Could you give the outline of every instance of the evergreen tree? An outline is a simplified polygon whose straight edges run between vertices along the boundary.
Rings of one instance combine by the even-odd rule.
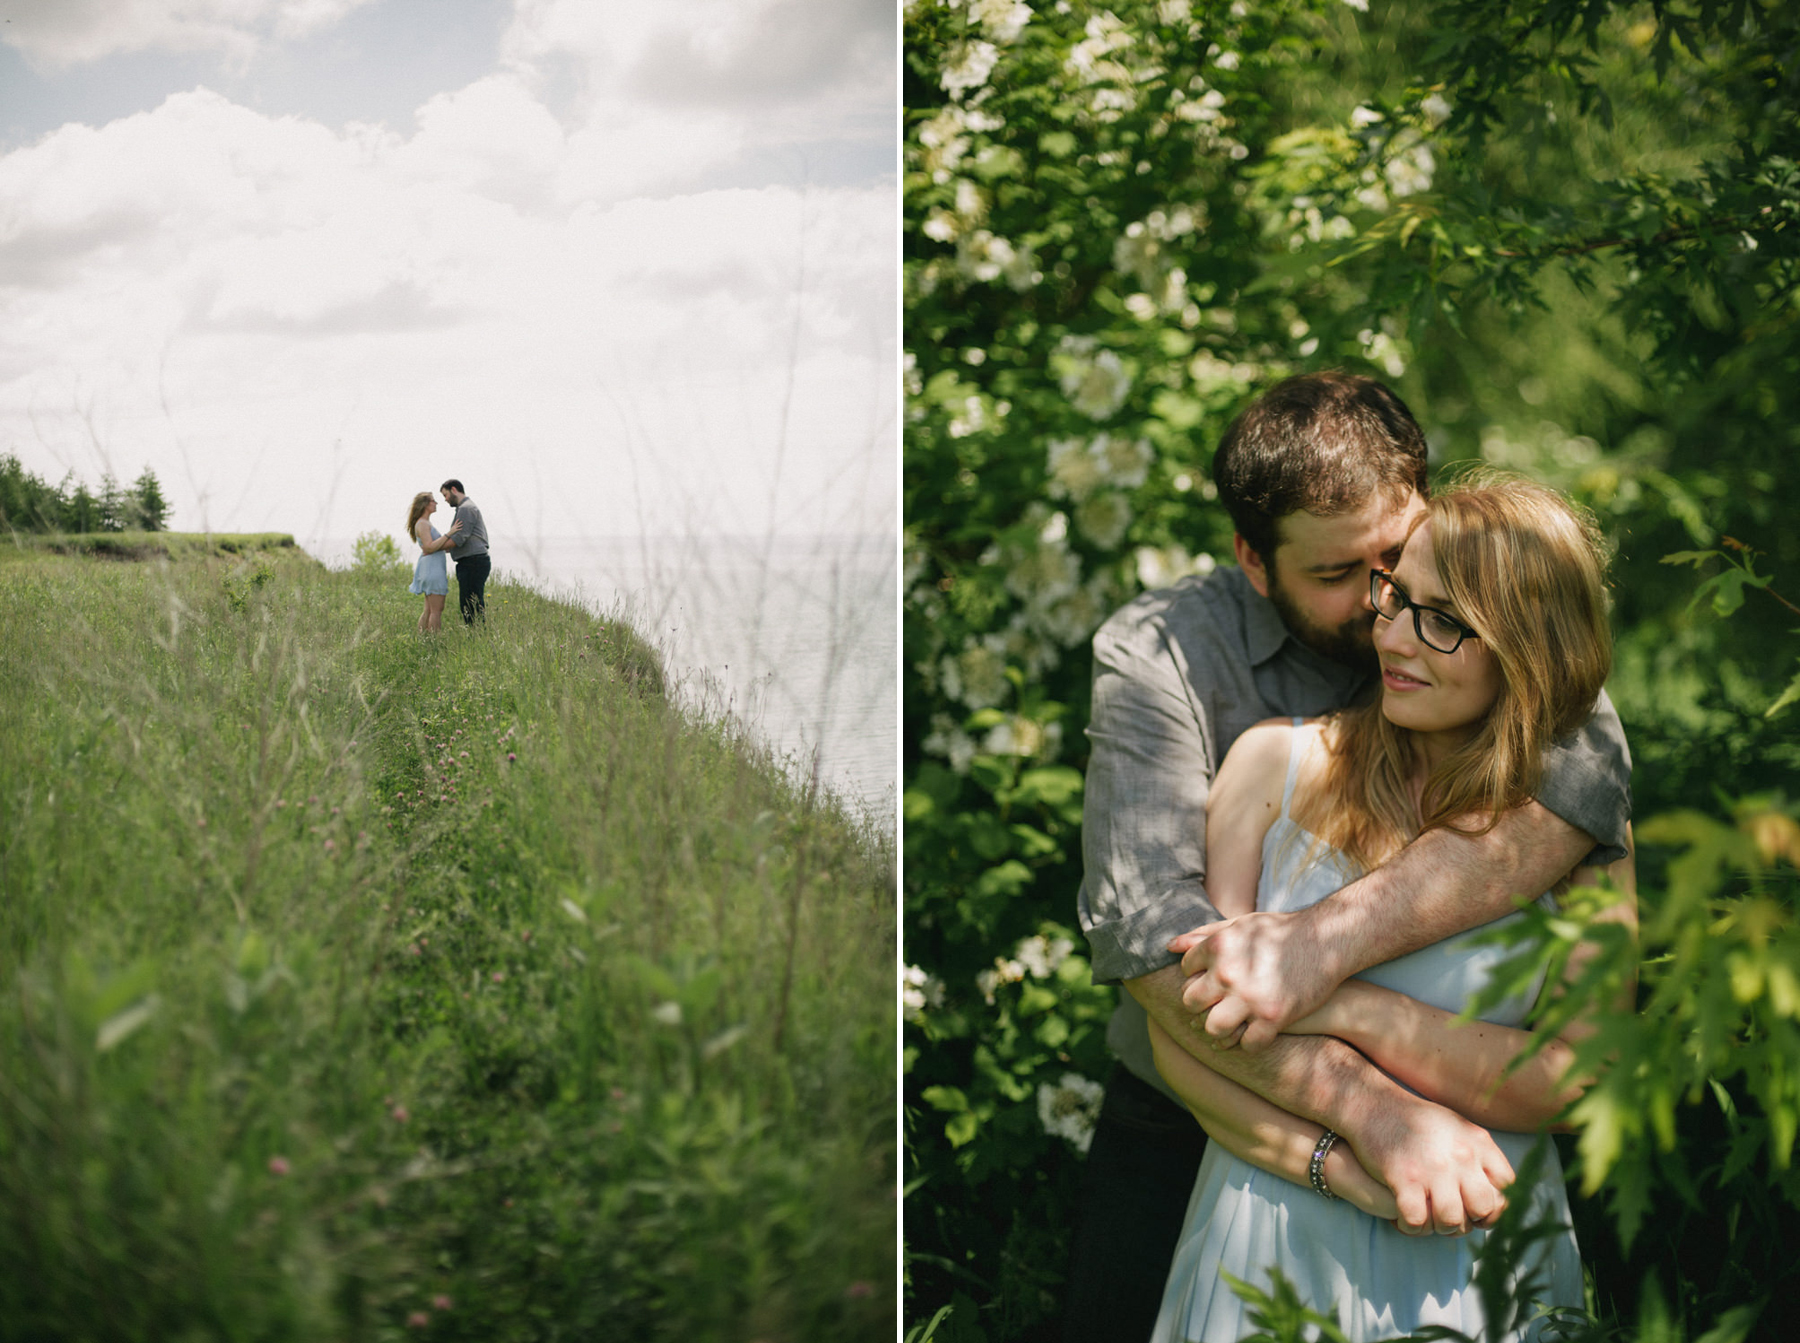
[[[114,532],[135,529],[135,500],[124,492],[113,475],[108,472],[102,475],[101,489],[97,501],[99,515],[97,529],[101,531]]]
[[[65,501],[59,530],[80,534],[101,530],[102,504],[87,488],[83,482],[75,481],[71,472],[64,480],[58,491]],[[74,481],[72,490],[69,484]]]
[[[147,466],[133,484],[131,497],[135,506],[136,518],[134,525],[146,531],[156,531],[165,530],[169,507],[156,476]]]
[[[15,454],[2,454],[0,458],[0,529],[12,531],[39,531],[53,529],[60,515],[60,501],[57,491],[40,478],[25,469]]]

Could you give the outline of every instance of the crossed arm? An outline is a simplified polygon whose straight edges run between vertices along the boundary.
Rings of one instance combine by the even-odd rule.
[[[1567,1076],[1572,1043],[1589,1028],[1580,1022],[1514,1072],[1507,1068],[1530,1040],[1530,1033],[1480,1022],[1458,1027],[1453,1014],[1363,981],[1350,979],[1253,1059],[1269,1058],[1267,1067],[1195,1044],[1211,1043],[1180,1010],[1153,1012],[1152,1040],[1159,1068],[1217,1142],[1254,1164],[1302,1183],[1322,1124],[1342,1132],[1356,1156],[1333,1149],[1324,1170],[1333,1190],[1373,1215],[1395,1218],[1403,1230],[1459,1232],[1497,1212],[1513,1173],[1480,1125],[1511,1130],[1534,1130],[1549,1122],[1582,1087]],[[1271,723],[1246,732],[1223,763],[1208,808],[1208,883],[1214,902],[1226,916],[1247,914],[1254,904],[1263,836],[1279,807],[1292,727]],[[1606,917],[1634,921],[1630,856],[1608,872],[1626,895]],[[1438,939],[1415,919],[1377,961]],[[1501,908],[1474,918],[1463,903],[1444,936],[1511,910],[1510,895]],[[1304,1087],[1307,1068],[1328,1083],[1323,1096]],[[1141,981],[1132,989],[1149,1008],[1154,993]],[[1381,1087],[1397,1078],[1420,1094]],[[1233,1073],[1248,1086],[1237,1086],[1218,1073]],[[1568,973],[1577,974],[1585,958],[1576,956]],[[1331,1051],[1347,1047],[1349,1060]]]
[[[422,517],[415,526],[415,537],[420,545],[423,553],[431,553],[452,548],[458,539],[454,535],[461,527],[460,520],[453,521],[449,529],[436,540],[431,538],[429,523]]]

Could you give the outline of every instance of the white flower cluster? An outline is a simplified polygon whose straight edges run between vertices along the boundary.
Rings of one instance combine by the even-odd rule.
[[[1249,362],[1228,362],[1217,357],[1211,350],[1202,348],[1189,363],[1187,370],[1195,391],[1204,394],[1226,390],[1235,395],[1245,390],[1265,375],[1266,369],[1261,365]]]
[[[929,174],[934,184],[954,184],[952,202],[929,209],[921,229],[929,239],[957,245],[957,254],[948,271],[941,260],[926,264],[915,282],[922,293],[929,294],[951,271],[966,280],[986,283],[1001,281],[1020,292],[1042,281],[1031,247],[1000,237],[985,227],[989,208],[989,193],[970,179],[956,177],[973,144],[971,133],[990,132],[1005,125],[1001,118],[953,102],[920,126],[917,135],[920,148],[909,151],[914,167]]]
[[[958,775],[966,773],[977,751],[977,744],[948,714],[935,713],[931,721],[931,731],[921,740],[921,748],[927,754],[946,760]]]
[[[1178,104],[1176,115],[1182,120],[1194,123],[1215,123],[1223,120],[1223,112],[1227,101],[1223,93],[1215,88],[1202,87],[1197,97],[1184,96]]]
[[[1032,976],[1041,979],[1050,979],[1074,950],[1073,941],[1059,934],[1053,937],[1041,933],[1021,940],[1015,949],[1014,956]]]
[[[1073,942],[1060,934],[1053,936],[1040,933],[1023,939],[1016,946],[1011,957],[997,957],[992,968],[977,972],[976,983],[988,1005],[994,1005],[996,990],[1003,984],[1022,982],[1027,976],[1039,979],[1050,979],[1075,948]]]
[[[1134,489],[1144,483],[1155,454],[1146,439],[1101,433],[1086,443],[1070,438],[1052,440],[1048,447],[1049,495],[1081,503],[1103,487]]]
[[[1066,513],[1050,511],[1039,501],[1027,508],[1026,520],[1037,527],[1032,544],[1011,543],[991,549],[982,560],[1006,565],[1005,587],[1022,602],[1025,631],[1049,636],[1059,647],[1072,647],[1086,639],[1120,597],[1109,573],[1103,571],[1082,584],[1080,558],[1068,549]]]
[[[1142,485],[1155,454],[1147,440],[1102,433],[1085,444],[1076,439],[1053,439],[1048,447],[1049,495],[1075,503],[1075,523],[1080,532],[1101,549],[1112,549],[1119,545],[1134,516],[1128,499],[1120,492]]]
[[[1356,231],[1351,219],[1335,212],[1327,214],[1311,197],[1295,196],[1287,212],[1287,226],[1294,230],[1289,239],[1289,250],[1299,251],[1309,243],[1340,240],[1353,236]]]
[[[1005,123],[1001,117],[951,102],[918,128],[917,139],[923,150],[916,152],[914,166],[929,175],[935,184],[945,184],[950,181],[972,145],[971,135],[1001,129]]]
[[[1135,40],[1130,28],[1109,10],[1088,18],[1084,28],[1085,37],[1070,49],[1064,63],[1065,72],[1090,83],[1113,79],[1131,82],[1131,73],[1126,67],[1108,59],[1129,49]]]
[[[991,633],[978,641],[972,638],[958,654],[944,657],[938,665],[938,684],[944,696],[973,710],[998,706],[1004,699],[1012,686],[1006,675],[1003,636]]]
[[[1084,1156],[1091,1145],[1105,1090],[1099,1083],[1079,1074],[1065,1073],[1057,1084],[1040,1083],[1037,1092],[1039,1118],[1047,1135],[1065,1138]]]
[[[1162,72],[1159,66],[1147,54],[1139,53],[1135,64],[1126,63],[1136,39],[1129,26],[1108,10],[1087,19],[1084,38],[1072,46],[1064,62],[1065,73],[1089,88],[1089,110],[1098,122],[1115,121],[1138,105],[1137,87]]]
[[[1408,128],[1397,135],[1389,149],[1384,174],[1393,196],[1400,198],[1428,191],[1431,187],[1435,171],[1435,159],[1430,149],[1415,130]]]
[[[960,99],[967,90],[984,86],[998,58],[998,49],[992,42],[976,39],[968,39],[950,45],[939,78],[940,86],[954,99]]]
[[[1060,749],[1062,731],[1060,723],[1045,724],[1017,715],[1010,715],[987,731],[980,745],[981,754],[1026,759],[1054,759]]]
[[[907,965],[902,975],[902,1006],[905,1019],[916,1024],[923,1022],[926,1011],[941,1007],[945,999],[945,985],[942,981],[919,966]]]
[[[1003,279],[1014,291],[1023,292],[1043,280],[1042,272],[1037,268],[1035,255],[1028,245],[1016,244],[985,229],[977,229],[959,238],[956,264],[958,272],[966,279],[987,283]]]
[[[1002,984],[1022,982],[1027,973],[1024,965],[1016,959],[996,958],[993,968],[981,970],[976,976],[976,985],[983,995],[985,1002],[990,1006],[994,1005],[996,991]]]
[[[986,35],[995,42],[1008,45],[1017,40],[1025,27],[1035,15],[1031,6],[1023,0],[971,0],[969,12],[972,20],[979,24]]]
[[[1051,369],[1057,374],[1061,390],[1079,412],[1096,421],[1108,419],[1121,408],[1130,391],[1132,378],[1115,351],[1097,348],[1097,341],[1091,336],[1065,335],[1050,358]]]
[[[1112,262],[1115,270],[1133,277],[1146,294],[1153,295],[1156,306],[1165,312],[1178,311],[1186,296],[1186,275],[1175,264],[1171,243],[1205,229],[1207,222],[1206,206],[1202,203],[1175,205],[1153,211],[1142,220],[1132,222],[1114,243]]]
[[[1204,552],[1197,556],[1189,556],[1185,548],[1176,543],[1162,548],[1139,546],[1134,553],[1138,580],[1144,589],[1151,590],[1167,587],[1184,577],[1191,575],[1207,576],[1216,568],[1213,556]]]
[[[1377,330],[1365,328],[1357,333],[1358,342],[1363,348],[1363,357],[1370,362],[1381,366],[1388,376],[1397,379],[1405,373],[1407,365],[1404,348],[1390,329]],[[1384,319],[1384,329],[1388,322]]]

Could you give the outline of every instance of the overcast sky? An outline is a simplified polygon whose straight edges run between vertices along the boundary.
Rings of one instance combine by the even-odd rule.
[[[894,530],[897,504],[895,6],[879,0],[0,0],[0,447],[46,478],[159,475],[179,530],[281,530],[310,541],[401,529],[412,493],[458,475],[502,536]]]

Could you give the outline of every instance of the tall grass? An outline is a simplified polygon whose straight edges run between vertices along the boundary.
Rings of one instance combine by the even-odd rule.
[[[894,1317],[893,845],[780,771],[725,723],[700,721],[664,698],[658,660],[629,629],[509,584],[490,587],[487,628],[421,636],[404,586],[270,552],[256,558],[122,564],[45,554],[6,563],[0,644],[0,1339],[776,1339],[888,1337]]]

